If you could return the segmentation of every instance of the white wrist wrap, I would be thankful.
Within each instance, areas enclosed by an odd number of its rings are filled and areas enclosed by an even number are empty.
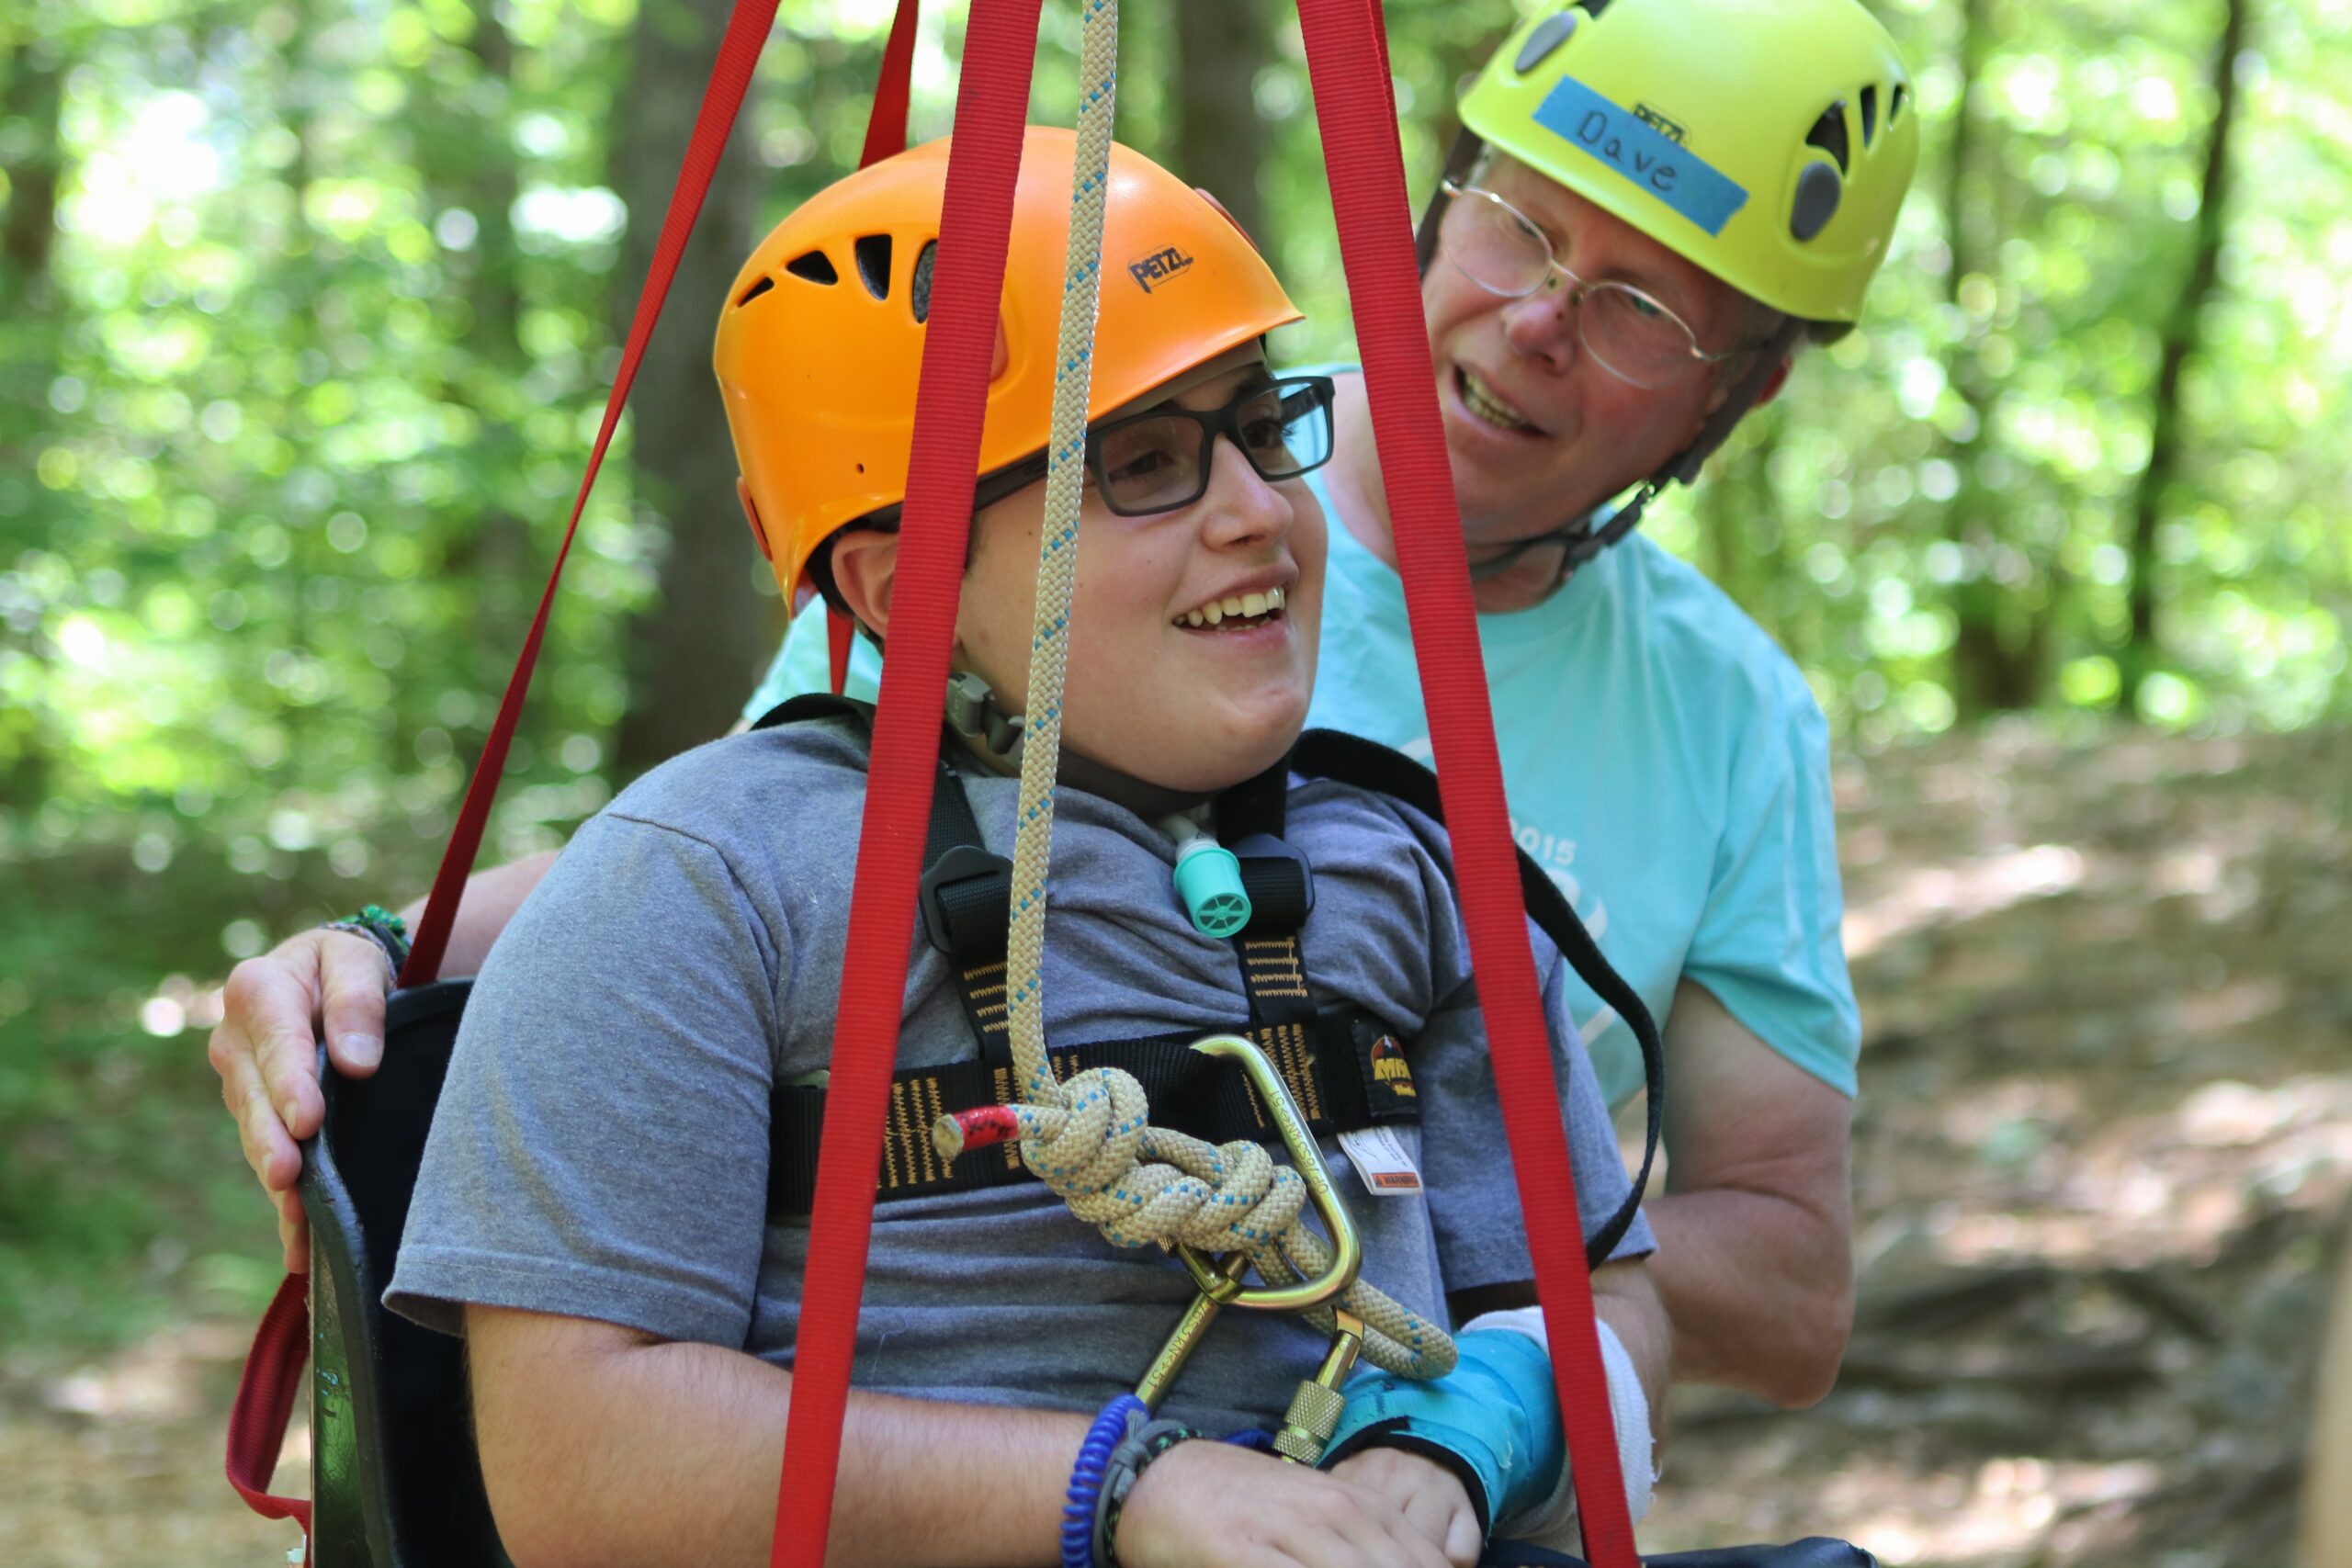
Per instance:
[[[1655,1477],[1649,1406],[1630,1355],[1609,1325],[1596,1319],[1630,1517],[1638,1524],[1650,1506]],[[1496,1522],[1496,1537],[1527,1540],[1565,1551],[1581,1550],[1571,1465],[1564,1463],[1557,1483],[1543,1505]],[[1461,1332],[1497,1329],[1520,1333],[1549,1349],[1541,1307],[1531,1306],[1483,1314],[1464,1326]]]

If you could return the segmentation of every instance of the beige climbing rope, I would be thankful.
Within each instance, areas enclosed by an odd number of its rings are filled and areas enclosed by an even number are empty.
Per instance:
[[[1321,1274],[1330,1260],[1329,1247],[1299,1217],[1307,1194],[1300,1177],[1248,1139],[1216,1145],[1150,1123],[1142,1085],[1122,1069],[1098,1067],[1058,1081],[1048,1061],[1044,1032],[1042,976],[1047,878],[1080,503],[1115,78],[1116,0],[1085,0],[1072,203],[1026,710],[1008,943],[1007,1007],[1011,1043],[1023,1102],[1012,1106],[1025,1164],[1071,1208],[1117,1247],[1188,1246],[1204,1253],[1245,1252],[1268,1285],[1286,1285]],[[1417,1378],[1442,1375],[1454,1365],[1453,1346],[1442,1330],[1359,1280],[1335,1301],[1366,1324],[1364,1357],[1392,1373]],[[952,1160],[966,1145],[954,1118],[941,1118],[933,1132],[942,1154]],[[1328,1331],[1335,1325],[1329,1304],[1305,1315]]]

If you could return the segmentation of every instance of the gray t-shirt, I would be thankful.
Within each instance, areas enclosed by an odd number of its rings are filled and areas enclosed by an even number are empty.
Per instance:
[[[426,1325],[457,1333],[466,1302],[610,1321],[669,1338],[734,1346],[790,1365],[808,1227],[766,1218],[771,1088],[828,1066],[866,777],[863,727],[826,720],[727,739],[651,772],[582,829],[496,945],[470,1000],[411,1209],[388,1304]],[[1314,865],[1317,902],[1300,939],[1316,998],[1363,1007],[1407,1043],[1423,1122],[1402,1134],[1424,1174],[1426,1197],[1373,1197],[1326,1145],[1365,1243],[1363,1278],[1442,1324],[1445,1292],[1532,1277],[1463,935],[1445,871],[1443,829],[1388,798],[1318,780],[1293,789],[1285,836]],[[854,1377],[861,1389],[972,1403],[1091,1411],[1133,1385],[1193,1292],[1184,1270],[1157,1249],[1115,1249],[1038,1182],[877,1204]],[[1049,1041],[1059,1043],[1235,1027],[1248,1018],[1234,948],[1194,932],[1171,891],[1172,843],[1156,828],[1108,800],[1068,789],[1058,794],[1044,984]],[[1325,1346],[1298,1320],[1228,1311],[1174,1386],[1168,1413],[1220,1429],[1275,1422]],[[1556,1054],[1587,1235],[1613,1210],[1629,1186],[1589,1062],[1577,1049]],[[941,956],[913,931],[899,1066],[968,1060],[977,1050]],[[989,849],[1011,854],[1017,781],[967,774],[968,797]],[[1555,1036],[1571,1041],[1560,960],[1539,932],[1536,953]],[[1651,1250],[1647,1224],[1637,1221],[1617,1257]]]

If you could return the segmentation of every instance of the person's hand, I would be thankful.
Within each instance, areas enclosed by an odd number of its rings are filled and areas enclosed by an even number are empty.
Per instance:
[[[1123,1568],[1473,1568],[1479,1551],[1475,1519],[1454,1538],[1449,1526],[1434,1539],[1423,1526],[1446,1512],[1434,1495],[1448,1487],[1464,1515],[1471,1508],[1459,1483],[1439,1467],[1410,1454],[1392,1454],[1388,1460],[1420,1465],[1429,1474],[1411,1478],[1409,1489],[1420,1506],[1409,1516],[1404,1502],[1348,1476],[1309,1470],[1223,1443],[1200,1440],[1179,1444],[1148,1467],[1138,1479],[1119,1520],[1114,1548]],[[1405,1466],[1385,1464],[1351,1473],[1394,1483]]]
[[[372,941],[349,931],[313,930],[291,937],[270,953],[237,964],[225,983],[223,1020],[210,1036],[208,1057],[222,1083],[222,1100],[238,1124],[243,1155],[277,1206],[285,1265],[290,1272],[306,1272],[309,1265],[307,1224],[294,1188],[301,1168],[298,1142],[316,1133],[324,1113],[315,1055],[322,1028],[335,1069],[351,1077],[370,1076],[380,1061],[390,975],[384,953]]]
[[[1449,1561],[1466,1568],[1476,1562],[1483,1549],[1476,1511],[1459,1476],[1424,1456],[1395,1449],[1370,1446],[1334,1464],[1329,1473],[1396,1503],[1411,1525],[1442,1548]]]

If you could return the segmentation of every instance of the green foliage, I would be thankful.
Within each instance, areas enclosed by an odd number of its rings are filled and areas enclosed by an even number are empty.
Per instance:
[[[266,1242],[196,1047],[208,985],[270,934],[424,884],[532,607],[617,363],[614,321],[638,281],[615,276],[627,212],[609,174],[639,0],[24,0],[0,18],[0,1325],[85,1319],[103,1291],[58,1280],[146,1279],[158,1220],[120,1196],[160,1182],[182,1257],[233,1214],[247,1255]],[[2114,702],[2134,570],[2155,572],[2160,659],[2143,716],[2176,728],[2293,727],[2343,712],[2349,562],[2341,525],[2352,265],[2352,16],[2323,0],[2266,0],[2236,69],[2244,96],[2220,277],[2183,389],[2182,442],[2152,562],[2132,559],[2129,509],[2149,446],[2158,337],[2188,269],[2222,6],[1985,0],[1965,104],[1957,0],[1891,0],[1884,12],[1917,71],[1928,156],[1863,331],[1804,362],[1783,399],[1744,425],[1704,487],[1652,509],[1652,531],[1703,565],[1791,649],[1849,741],[1871,748],[1971,716],[1970,659],[2007,660],[2018,700],[2059,714]],[[487,852],[502,858],[556,841],[607,797],[627,618],[652,595],[658,542],[630,496],[626,423],[575,549]],[[888,0],[786,0],[733,155],[755,161],[769,221],[855,163]],[[1348,352],[1349,321],[1297,28],[1286,19],[1250,70],[1264,142],[1262,239],[1311,319],[1277,349],[1304,358]],[[1415,198],[1425,196],[1453,130],[1450,88],[1508,29],[1510,7],[1390,0],[1390,39]],[[1173,0],[1129,0],[1120,123],[1126,141],[1170,156]],[[945,132],[963,15],[929,18],[917,62],[916,137]],[[1068,118],[1076,13],[1048,6],[1035,116]],[[709,302],[677,299],[665,331],[704,333]],[[1948,173],[1963,112],[1975,144],[1964,178]]]

